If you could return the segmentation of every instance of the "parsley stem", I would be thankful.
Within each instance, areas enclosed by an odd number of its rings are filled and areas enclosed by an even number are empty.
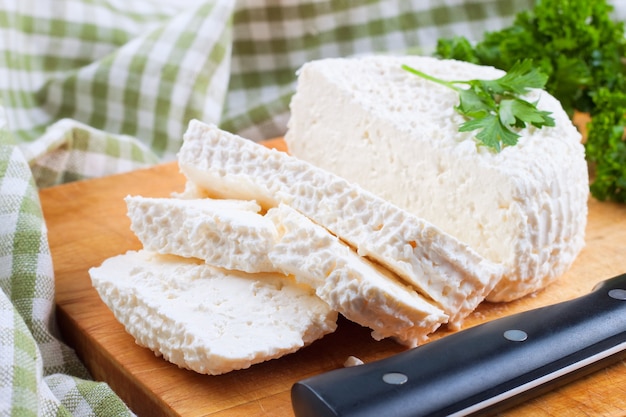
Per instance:
[[[458,92],[462,89],[454,85],[455,82],[448,82],[432,76],[422,72],[403,63],[402,68],[405,70],[426,79],[452,89]]]

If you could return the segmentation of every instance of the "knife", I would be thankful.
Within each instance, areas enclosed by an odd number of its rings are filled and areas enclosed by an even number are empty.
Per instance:
[[[367,364],[330,371],[295,383],[291,391],[292,406],[296,417],[379,417],[456,416],[495,413],[616,362],[626,357],[626,273],[599,283],[589,294],[571,300],[498,319],[458,332],[410,350]]]

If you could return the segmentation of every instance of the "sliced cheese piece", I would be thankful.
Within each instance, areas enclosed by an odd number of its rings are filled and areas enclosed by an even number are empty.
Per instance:
[[[131,221],[131,229],[143,244],[144,249],[160,253],[199,258],[212,265],[228,269],[253,273],[276,271],[267,256],[277,237],[273,223],[258,213],[261,207],[254,201],[233,200],[154,198],[149,198],[138,196],[129,196],[125,198],[128,210],[128,216]]]
[[[280,236],[278,242],[269,253],[269,258],[276,267],[295,276],[296,280],[314,288],[317,295],[334,309],[350,320],[373,329],[372,337],[377,340],[390,337],[407,346],[414,347],[425,340],[427,336],[448,320],[448,316],[423,298],[412,288],[399,282],[398,277],[386,269],[379,266],[358,255],[347,245],[331,234],[325,229],[286,205],[282,204],[269,210],[266,216],[274,222]]]
[[[526,99],[537,104],[538,108],[552,113],[557,125],[540,129],[530,126],[521,130],[519,143],[496,153],[476,144],[474,137],[477,132],[458,132],[459,125],[466,120],[454,110],[459,98],[455,91],[407,72],[400,67],[406,64],[436,77],[449,80],[496,79],[505,73],[494,68],[428,57],[387,55],[344,59],[325,59],[305,64],[299,72],[297,90],[291,102],[291,114],[285,139],[291,154],[343,177],[408,211],[420,216],[470,246],[487,259],[505,265],[505,276],[487,298],[492,301],[508,301],[540,289],[564,273],[571,265],[583,247],[587,215],[588,173],[580,135],[556,99],[544,91],[532,90]]]
[[[423,294],[433,299],[450,317],[450,325],[457,326],[480,303],[498,281],[503,271],[500,266],[486,260],[466,245],[415,215],[411,214],[334,174],[285,153],[271,149],[221,130],[217,126],[192,120],[184,136],[178,159],[180,168],[189,180],[218,198],[254,199],[267,209],[284,202],[322,226],[357,249],[360,256],[368,256],[399,275]]]
[[[335,330],[337,315],[328,305],[317,297],[310,288],[297,284],[293,279],[282,274],[250,274],[214,268],[198,260],[158,254],[144,250],[134,251],[108,259],[100,266],[88,270],[93,284],[102,299],[139,345],[149,348],[157,355],[179,366],[199,373],[216,375],[239,369],[293,352]]]

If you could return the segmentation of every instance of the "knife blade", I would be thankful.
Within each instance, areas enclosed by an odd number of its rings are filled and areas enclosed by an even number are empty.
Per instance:
[[[390,416],[399,417],[471,415],[477,413],[495,413],[626,358],[626,273],[598,283],[590,293],[574,299],[501,318],[457,332],[413,349],[370,363],[331,371],[294,383],[291,392],[292,407],[296,417],[371,417]]]

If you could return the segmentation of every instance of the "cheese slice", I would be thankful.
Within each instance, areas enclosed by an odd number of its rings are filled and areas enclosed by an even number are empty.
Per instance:
[[[286,205],[281,205],[268,211],[267,215],[275,224],[280,236],[278,241],[269,254],[269,258],[278,269],[295,276],[296,280],[314,288],[317,295],[334,309],[350,320],[373,329],[372,336],[377,340],[390,337],[407,346],[414,347],[426,340],[427,336],[448,320],[448,316],[421,296],[412,288],[399,282],[399,278],[389,271],[358,255],[347,245],[331,234],[325,229]]]
[[[285,153],[274,150],[221,130],[217,126],[192,120],[184,136],[178,159],[180,168],[190,181],[209,192],[211,196],[220,198],[253,199],[267,209],[285,203],[322,226],[357,249],[359,255],[369,257],[394,272],[428,298],[433,299],[447,315],[451,326],[459,326],[462,321],[484,298],[498,281],[502,272],[501,267],[483,258],[468,246],[418,216],[409,213],[352,183],[334,174]]]
[[[344,59],[325,59],[305,64],[299,72],[297,90],[291,102],[291,114],[285,138],[290,154],[335,173],[431,223],[474,249],[482,256],[505,267],[504,277],[487,298],[491,301],[508,301],[540,289],[564,273],[571,265],[583,247],[587,214],[588,174],[580,135],[556,99],[544,91],[534,90],[527,95],[527,101],[537,102],[538,108],[552,113],[557,126],[538,128],[530,126],[521,130],[519,143],[496,153],[476,144],[475,132],[458,132],[459,126],[466,120],[454,110],[459,98],[455,91],[407,72],[400,67],[406,64],[436,77],[448,80],[495,79],[505,74],[494,68],[427,57],[386,55]]]
[[[154,353],[179,366],[199,373],[216,375],[240,369],[293,352],[335,330],[337,314],[308,287],[296,283],[293,278],[280,274],[251,274],[214,268],[199,260],[164,255],[143,250],[135,251],[107,259],[102,265],[89,270],[93,286],[118,320],[140,345],[151,349]]]
[[[277,235],[273,223],[260,214],[260,207],[255,201],[231,200],[159,198],[149,198],[138,196],[129,196],[125,198],[132,230],[142,243],[145,249],[163,254],[173,254],[178,256],[199,258],[212,265],[228,269],[249,272],[271,272],[276,270],[266,255],[276,241]]]

